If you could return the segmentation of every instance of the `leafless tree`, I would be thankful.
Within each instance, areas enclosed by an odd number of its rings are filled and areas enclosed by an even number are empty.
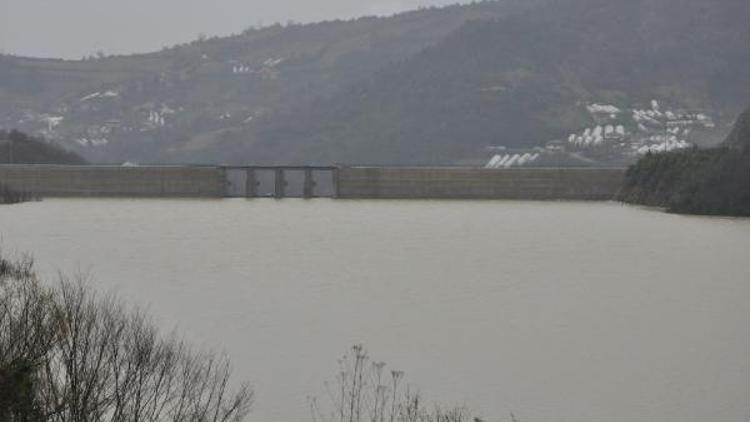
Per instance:
[[[33,272],[32,260],[28,257],[15,261],[6,260],[0,254],[0,421],[34,420],[42,417],[34,392],[38,383],[35,375],[53,347],[55,339],[53,322],[47,310],[51,297],[39,284]]]
[[[136,308],[128,307],[114,297],[101,296],[88,287],[80,276],[73,280],[63,278],[55,288],[41,287],[29,260],[14,265],[6,262],[5,277],[0,277],[0,387],[5,380],[18,386],[19,377],[11,379],[7,376],[21,361],[30,373],[21,384],[28,385],[24,408],[6,416],[0,412],[0,420],[23,421],[39,420],[57,422],[239,422],[247,416],[253,399],[253,393],[245,383],[235,387],[230,382],[231,369],[227,358],[212,353],[195,351],[175,336],[162,336],[145,314]],[[5,394],[0,388],[0,405],[4,397],[15,403],[21,398]]]

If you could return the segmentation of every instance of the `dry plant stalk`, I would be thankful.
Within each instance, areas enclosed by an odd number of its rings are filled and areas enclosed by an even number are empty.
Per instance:
[[[469,420],[468,412],[465,407],[457,407],[446,410],[436,407],[429,410],[425,408],[418,393],[413,393],[409,387],[402,388],[404,372],[394,370],[388,371],[384,362],[371,361],[363,345],[355,345],[339,362],[340,369],[334,386],[326,384],[331,406],[328,410],[321,409],[317,398],[311,398],[310,403],[313,422],[465,422]]]

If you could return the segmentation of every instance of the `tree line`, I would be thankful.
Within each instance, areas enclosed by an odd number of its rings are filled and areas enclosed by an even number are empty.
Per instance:
[[[0,164],[85,164],[86,162],[82,157],[75,153],[67,150],[59,146],[31,136],[16,130],[10,131],[0,131]]]
[[[721,147],[710,149],[695,148],[688,150],[646,155],[627,171],[625,183],[619,195],[619,199],[626,202],[666,208],[670,212],[707,215],[750,216],[750,109],[740,117],[732,134]]]

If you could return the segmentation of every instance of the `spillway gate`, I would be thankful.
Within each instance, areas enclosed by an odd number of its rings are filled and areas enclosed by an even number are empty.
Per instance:
[[[225,196],[232,198],[331,198],[336,197],[336,183],[337,167],[296,166],[245,166],[243,167],[224,167],[226,186]]]

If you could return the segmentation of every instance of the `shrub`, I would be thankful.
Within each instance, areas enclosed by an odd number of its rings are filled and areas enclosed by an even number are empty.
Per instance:
[[[0,204],[14,204],[23,202],[28,201],[32,199],[32,195],[28,193],[15,190],[4,185],[0,182]]]
[[[175,336],[163,337],[145,314],[136,308],[128,307],[113,297],[101,296],[87,286],[81,277],[72,280],[64,278],[54,287],[43,286],[34,272],[31,260],[10,261],[0,256],[0,420],[11,422],[52,421],[120,421],[141,422],[174,421],[217,422],[242,421],[248,413],[254,395],[245,383],[233,391],[230,386],[230,367],[227,358],[207,352],[197,352]]]

